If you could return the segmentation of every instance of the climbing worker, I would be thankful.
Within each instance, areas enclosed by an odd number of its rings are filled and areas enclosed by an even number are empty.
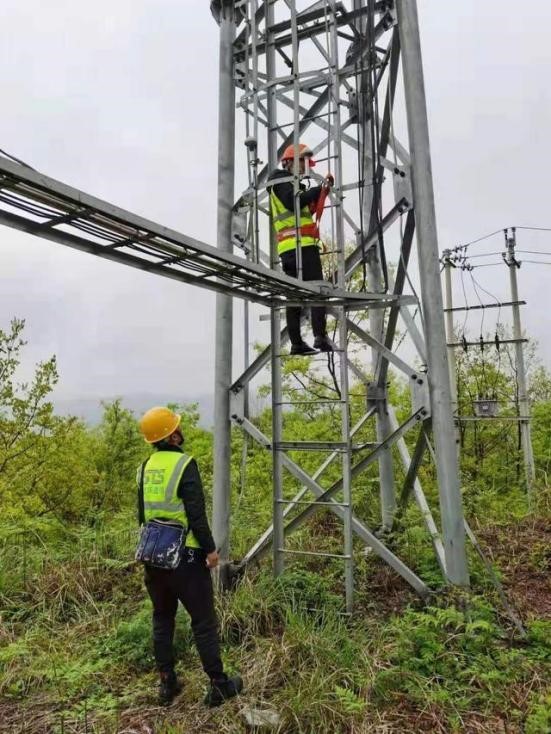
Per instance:
[[[303,280],[323,280],[323,275],[320,255],[319,224],[313,220],[313,214],[319,206],[323,209],[323,202],[335,179],[328,173],[322,186],[311,187],[307,189],[304,183],[300,183],[299,201],[300,207],[300,216],[299,229]],[[268,186],[272,219],[278,243],[278,252],[284,272],[290,276],[297,278],[297,224],[295,214],[295,198],[293,182],[288,180]],[[300,327],[301,307],[287,307],[286,318],[291,345],[291,354],[302,355],[314,354],[318,351],[333,351],[334,345],[326,334],[326,308],[321,306],[311,307],[312,330],[314,335],[314,349],[302,339]],[[285,149],[281,158],[282,169],[278,169],[272,172],[270,179],[287,178],[293,175],[295,147],[291,145]],[[299,144],[299,176],[307,178],[309,170],[315,166],[310,148],[304,144]]]
[[[167,706],[182,689],[174,669],[173,639],[178,601],[182,603],[191,618],[191,628],[204,671],[211,681],[204,701],[208,706],[216,706],[241,692],[243,684],[239,676],[227,677],[220,655],[218,628],[210,570],[217,567],[219,558],[206,515],[204,493],[196,460],[183,451],[184,438],[180,425],[181,417],[166,407],[153,407],[142,416],[139,425],[145,441],[153,446],[154,452],[138,469],[138,512],[142,535],[135,558],[144,561],[145,584],[153,605],[153,639],[156,664],[160,674],[159,703]],[[164,544],[167,549],[165,555],[161,550]]]

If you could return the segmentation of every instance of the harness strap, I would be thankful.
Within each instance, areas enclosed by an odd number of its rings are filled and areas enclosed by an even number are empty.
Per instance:
[[[301,236],[304,237],[312,237],[318,240],[319,236],[319,226],[315,223],[308,223],[310,224],[303,225],[298,228]],[[289,227],[278,232],[277,237],[278,243],[296,236],[297,227]]]

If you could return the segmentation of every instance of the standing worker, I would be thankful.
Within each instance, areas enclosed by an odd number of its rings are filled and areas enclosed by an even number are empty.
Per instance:
[[[177,547],[178,556],[174,558],[174,547],[170,548],[171,560],[179,565],[169,569],[149,564],[145,561],[145,584],[153,605],[153,637],[155,661],[160,674],[159,704],[164,705],[170,704],[181,688],[174,670],[173,638],[178,601],[182,603],[191,618],[191,627],[204,671],[209,676],[210,684],[205,700],[206,705],[217,706],[242,691],[242,679],[238,676],[228,677],[224,671],[221,658],[212,582],[210,571],[218,566],[219,558],[206,515],[203,488],[196,461],[183,451],[184,438],[180,426],[181,417],[165,407],[156,407],[147,411],[140,420],[140,429],[145,439],[155,450],[138,471],[138,512],[142,533],[152,526],[158,538],[164,529],[171,533],[179,532],[184,547]]]
[[[321,197],[321,205],[328,191],[334,183],[333,177],[328,173],[322,186],[311,187],[307,189],[302,182],[297,195],[299,199],[300,219],[298,223],[295,216],[295,195],[293,183],[289,180],[269,186],[271,216],[278,243],[278,251],[284,273],[292,277],[297,277],[297,228],[300,240],[303,280],[323,280],[323,275],[320,255],[319,224],[312,219]],[[316,350],[333,351],[334,345],[326,334],[326,307],[315,306],[311,308],[312,329],[314,336],[314,350],[301,337],[300,323],[301,307],[287,307],[286,312],[287,326],[291,343],[291,354],[300,355],[316,354]],[[282,168],[272,172],[270,179],[288,178],[293,175],[295,146],[291,145],[284,150],[281,160]],[[299,144],[299,176],[305,176],[307,160],[309,169],[315,166],[310,148],[304,144]]]

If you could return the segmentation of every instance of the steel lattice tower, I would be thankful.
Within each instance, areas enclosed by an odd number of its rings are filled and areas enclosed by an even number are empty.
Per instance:
[[[425,585],[394,556],[353,512],[354,479],[372,462],[379,462],[381,528],[391,529],[398,501],[413,491],[421,506],[443,573],[453,583],[468,584],[463,518],[448,372],[427,122],[416,4],[413,0],[382,1],[368,0],[301,2],[286,0],[232,2],[219,0],[210,6],[220,26],[220,103],[219,248],[230,247],[233,212],[240,211],[247,221],[241,243],[251,261],[279,266],[270,226],[267,186],[284,147],[306,141],[336,177],[330,201],[332,280],[340,290],[362,292],[369,303],[369,331],[352,320],[354,303],[345,301],[332,311],[337,320],[341,437],[331,444],[283,440],[281,376],[282,347],[288,335],[281,327],[281,305],[271,309],[271,346],[235,381],[231,371],[231,298],[221,295],[217,307],[215,478],[215,534],[224,539],[223,554],[228,558],[230,419],[273,453],[274,523],[245,557],[246,562],[258,557],[272,544],[276,574],[284,566],[285,536],[320,507],[329,507],[342,519],[344,534],[343,558],[345,566],[347,606],[351,610],[353,587],[353,533],[366,543],[422,593]],[[273,436],[261,435],[246,413],[246,388],[251,379],[270,362],[272,371]],[[366,453],[353,444],[356,427],[350,424],[348,386],[351,375],[362,380],[367,392],[367,416],[376,420],[377,444]],[[442,541],[416,477],[431,425],[434,437],[442,523]],[[412,386],[413,415],[399,426],[386,392],[389,363],[408,376]],[[245,146],[240,148],[248,175],[248,188],[237,197],[234,193],[235,107],[244,118]],[[403,294],[415,233],[423,328],[417,329],[409,308],[416,299]],[[427,374],[408,365],[392,351],[399,316],[414,344]],[[350,333],[360,338],[371,353],[372,374],[366,377],[346,356]],[[328,456],[314,476],[307,475],[287,454],[291,450],[327,450]],[[410,153],[395,134],[394,113],[402,89]],[[292,502],[283,498],[283,470],[290,472],[303,487]],[[325,467],[340,458],[342,478],[328,488],[320,483]],[[406,482],[398,493],[391,449],[395,445],[405,468]],[[402,434],[419,426],[416,449],[411,461]],[[398,240],[394,279],[389,271],[389,243]],[[292,179],[296,193],[300,183],[297,174]],[[392,294],[393,303],[376,300]],[[363,269],[361,285],[355,275]]]
[[[354,582],[354,537],[368,546],[423,596],[428,590],[424,582],[395,555],[355,512],[356,485],[369,465],[379,464],[381,529],[389,529],[411,495],[419,506],[445,579],[454,584],[468,585],[463,515],[448,368],[425,99],[416,0],[320,0],[311,4],[294,0],[213,0],[211,8],[220,28],[218,247],[214,247],[89,195],[0,155],[0,223],[106,259],[216,292],[214,532],[223,560],[229,560],[230,494],[230,434],[232,422],[273,454],[273,523],[246,554],[243,565],[273,549],[274,572],[281,573],[287,553],[302,553],[285,545],[288,535],[321,508],[332,510],[343,526],[343,549],[329,555],[343,559],[347,611],[352,609]],[[328,281],[304,282],[280,273],[269,218],[267,188],[283,147],[305,139],[336,177],[325,217],[330,224]],[[324,304],[335,319],[338,349],[333,358],[338,395],[332,402],[336,425],[333,441],[315,441],[286,435],[281,375],[287,331],[281,328],[281,310],[288,305]],[[235,297],[270,309],[271,345],[236,378],[232,373],[233,303]],[[272,372],[273,435],[264,435],[249,417],[247,391],[250,381],[268,364]],[[429,433],[432,428],[442,528],[440,533],[416,476],[426,448],[433,451]],[[406,376],[412,388],[412,413],[400,424],[386,392],[390,365]],[[414,367],[394,352],[399,318],[409,335],[423,368]],[[365,392],[366,413],[351,426],[349,386],[355,379]],[[325,458],[311,475],[288,452],[323,451]],[[350,357],[350,335],[361,341],[366,356],[360,365]],[[376,442],[357,442],[363,426],[372,419],[376,424]],[[394,113],[396,107],[407,123],[408,148],[400,141]],[[284,494],[284,471],[294,477],[300,488],[294,499]],[[235,181],[240,164],[248,183],[236,196]],[[418,431],[411,457],[403,438],[407,431]],[[368,330],[353,317],[361,309],[369,311]],[[395,458],[399,458],[404,480],[397,489]],[[417,328],[410,306],[420,310],[422,328]],[[300,184],[296,166],[291,178],[296,193]],[[236,158],[236,130],[244,137]],[[326,473],[339,463],[336,481]],[[420,284],[420,299],[411,283]],[[412,294],[403,293],[407,282]]]

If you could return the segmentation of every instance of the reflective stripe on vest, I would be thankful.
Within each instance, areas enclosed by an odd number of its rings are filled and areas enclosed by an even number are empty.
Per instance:
[[[278,242],[278,254],[295,249],[297,245],[296,230],[296,221],[294,212],[288,211],[279,198],[272,191],[270,194],[270,202],[272,221],[276,234]],[[317,226],[314,222],[309,207],[306,206],[301,209],[299,225],[301,246],[317,245],[319,237],[319,231]]]
[[[177,495],[179,485],[182,475],[193,457],[173,451],[158,451],[152,454],[144,467],[143,475],[144,518],[146,522],[155,519],[162,519],[180,523],[183,527],[188,527],[188,521],[183,502]],[[185,546],[199,548],[200,546],[192,531],[188,531]]]

